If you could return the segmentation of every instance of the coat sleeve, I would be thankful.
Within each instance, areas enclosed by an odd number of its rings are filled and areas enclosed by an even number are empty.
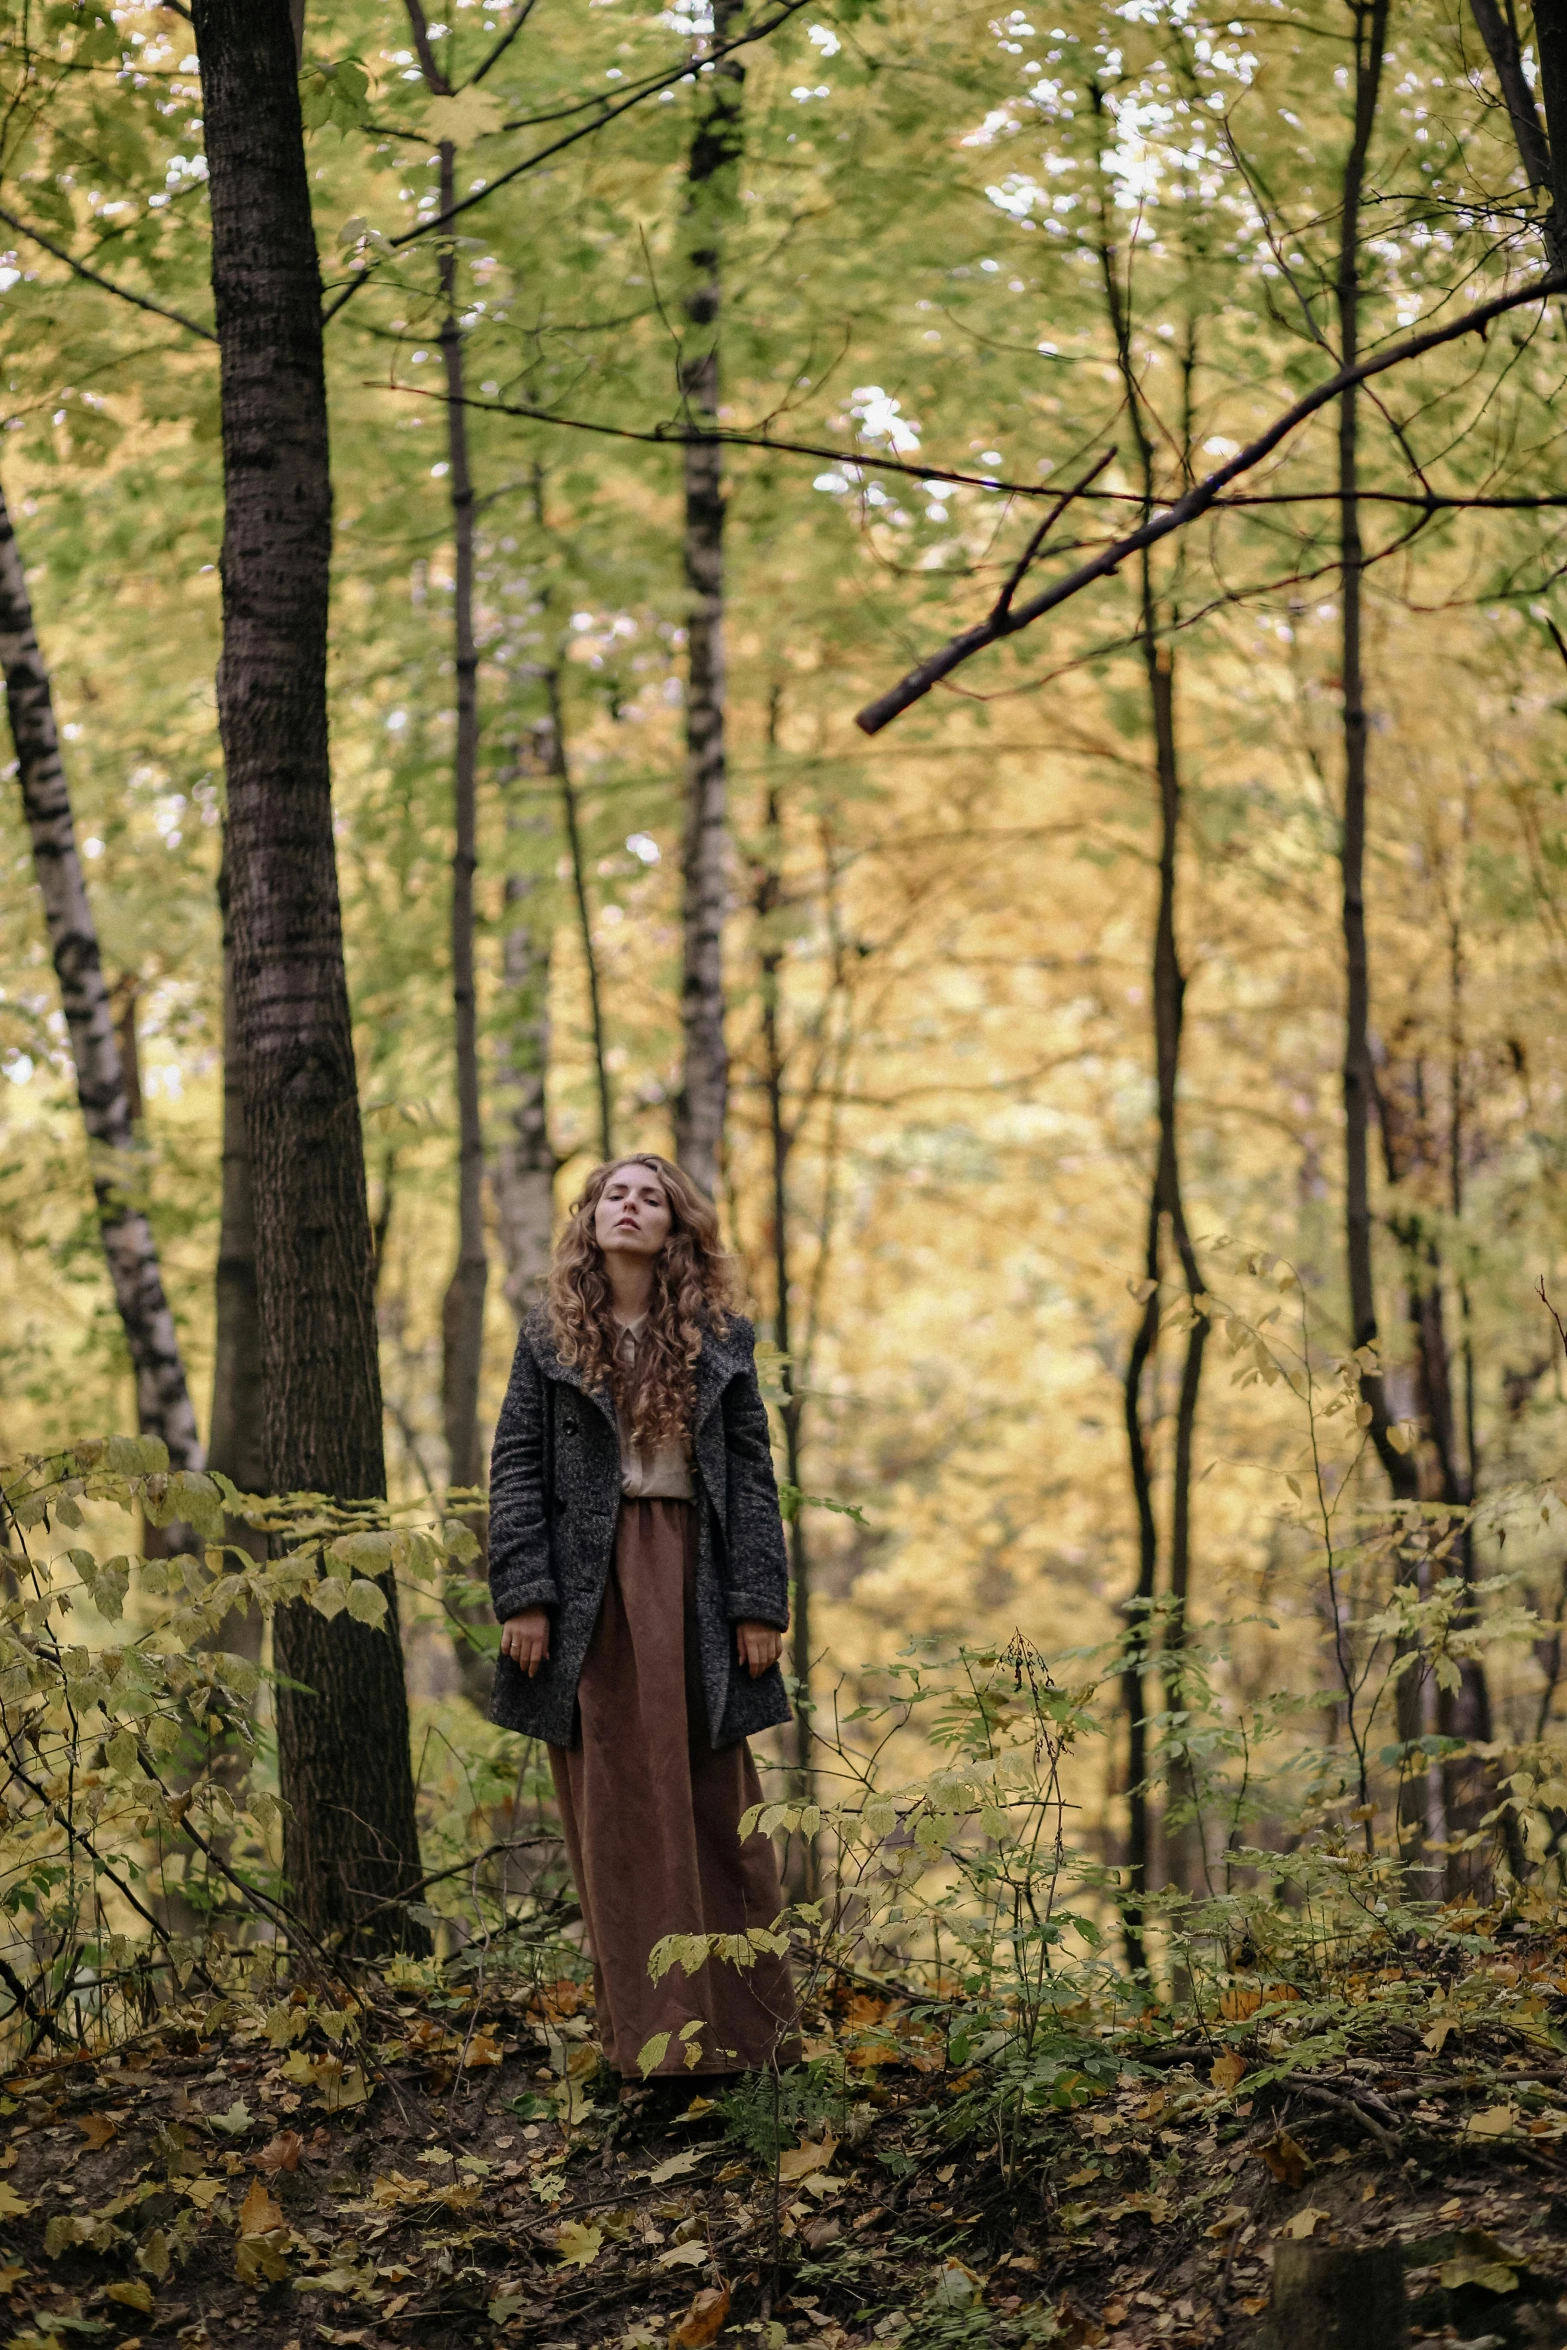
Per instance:
[[[771,1450],[770,1427],[754,1365],[753,1338],[747,1326],[736,1325],[736,1335],[743,1338],[746,1359],[743,1370],[728,1381],[721,1399],[727,1464],[727,1560],[724,1578],[726,1615],[731,1622],[760,1621],[783,1631],[789,1624],[789,1584],[787,1554]]]
[[[489,1534],[489,1578],[495,1615],[502,1621],[528,1608],[558,1606],[560,1593],[552,1565],[546,1471],[545,1417],[550,1405],[548,1386],[525,1333],[519,1339],[506,1395],[497,1422],[491,1461]]]

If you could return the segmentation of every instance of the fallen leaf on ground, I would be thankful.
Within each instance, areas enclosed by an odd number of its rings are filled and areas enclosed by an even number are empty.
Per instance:
[[[1209,2077],[1213,2086],[1223,2091],[1228,2091],[1236,2087],[1247,2071],[1246,2061],[1236,2052],[1230,2051],[1217,2058],[1210,2068]]]
[[[699,2159],[699,2150],[687,2148],[663,2161],[648,2174],[649,2182],[656,2186],[688,2173],[695,2168]]]
[[[78,2117],[77,2126],[82,2133],[90,2149],[98,2150],[107,2145],[116,2135],[116,2124],[107,2114],[91,2113]]]
[[[1275,2138],[1262,2145],[1257,2151],[1276,2181],[1292,2189],[1299,2189],[1311,2163],[1306,2151],[1287,2132],[1281,2130]]]
[[[657,2255],[657,2265],[663,2268],[670,2269],[681,2266],[695,2266],[704,2265],[709,2257],[704,2239],[699,2238],[671,2247]]]
[[[502,2050],[488,2030],[477,2032],[468,2046],[463,2058],[464,2070],[499,2065],[504,2061]],[[595,2070],[597,2060],[595,2052],[593,2060]]]
[[[1516,2125],[1517,2116],[1511,2106],[1498,2106],[1488,2108],[1467,2118],[1465,2125],[1466,2134],[1483,2138],[1500,2137],[1510,2133]]]
[[[211,2174],[199,2173],[194,2176],[180,2179],[171,2183],[203,2212],[209,2212],[224,2190],[226,2181]]]
[[[248,2286],[259,2289],[263,2284],[284,2282],[289,2274],[286,2253],[287,2231],[279,2230],[271,2233],[240,2238],[236,2248],[235,2268],[240,2281]]]
[[[802,2231],[803,2241],[813,2254],[819,2253],[842,2235],[842,2222],[837,2216],[824,2214],[811,2221]]]
[[[1235,2204],[1225,2208],[1203,2232],[1210,2239],[1222,2239],[1234,2231],[1248,2216],[1246,2206]]]
[[[251,2182],[240,2208],[239,2232],[242,2237],[265,2234],[284,2225],[284,2214],[281,2207],[271,2196],[262,2179],[258,2177]]]
[[[975,2273],[960,2262],[948,2260],[937,2269],[932,2296],[940,2306],[950,2309],[968,2309],[978,2300],[981,2290],[980,2280]]]
[[[0,2219],[22,2218],[33,2210],[32,2203],[19,2195],[7,2184],[0,2182]]]
[[[810,2173],[828,2168],[837,2149],[838,2140],[829,2133],[819,2141],[802,2140],[796,2147],[782,2151],[777,2162],[780,2179],[791,2181],[802,2179]]]
[[[698,2292],[685,2316],[670,2337],[675,2350],[707,2350],[727,2320],[731,2301],[729,2285],[725,2283]]]
[[[1330,2212],[1314,2207],[1307,2207],[1298,2211],[1285,2223],[1281,2233],[1286,2237],[1296,2240],[1309,2239],[1321,2224],[1331,2218]]]
[[[604,2230],[593,2223],[585,2224],[569,2220],[561,2223],[556,2235],[555,2249],[563,2266],[584,2269],[596,2259],[604,2243]]]
[[[298,2132],[286,2131],[276,2135],[252,2158],[260,2168],[271,2173],[298,2171],[303,2142]]]
[[[240,2135],[251,2127],[253,2117],[243,2099],[237,2099],[225,2113],[208,2117],[211,2126],[230,2135]]]
[[[110,2300],[133,2309],[142,2314],[150,2314],[154,2305],[154,2296],[151,2288],[143,2279],[124,2280],[106,2287],[106,2297]]]

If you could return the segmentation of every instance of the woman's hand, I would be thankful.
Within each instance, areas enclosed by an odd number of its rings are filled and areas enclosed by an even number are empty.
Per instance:
[[[505,1620],[501,1634],[501,1653],[511,1657],[530,1678],[535,1677],[543,1664],[548,1661],[550,1638],[548,1610],[534,1607]]]
[[[754,1679],[779,1661],[782,1651],[782,1634],[772,1626],[756,1621],[741,1621],[736,1627],[738,1662]]]

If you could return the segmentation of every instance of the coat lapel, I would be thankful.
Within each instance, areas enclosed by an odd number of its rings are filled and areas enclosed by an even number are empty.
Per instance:
[[[704,1333],[702,1348],[695,1370],[693,1408],[693,1435],[700,1430],[731,1378],[741,1366],[741,1357],[710,1329]],[[541,1309],[530,1323],[528,1336],[545,1378],[571,1385],[596,1404],[612,1427],[617,1426],[613,1404],[607,1394],[586,1389],[579,1366],[565,1364],[556,1352],[546,1315]]]

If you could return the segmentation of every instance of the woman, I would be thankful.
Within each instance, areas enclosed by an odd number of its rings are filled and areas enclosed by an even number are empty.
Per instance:
[[[786,1556],[751,1327],[733,1308],[714,1210],[674,1164],[648,1153],[598,1167],[574,1207],[554,1257],[548,1303],[526,1320],[495,1436],[490,1493],[490,1581],[502,1637],[491,1719],[547,1740],[568,1857],[594,1958],[598,2026],[608,2061],[633,2080],[649,2039],[671,2035],[655,2074],[718,2074],[797,2057],[788,1967],[776,1957],[648,1979],[648,1951],[666,1933],[733,1933],[772,1923],[783,1903],[774,1851],[765,1837],[738,1838],[739,1818],[761,1793],[746,1735],[791,1718],[777,1662],[788,1620]]]

